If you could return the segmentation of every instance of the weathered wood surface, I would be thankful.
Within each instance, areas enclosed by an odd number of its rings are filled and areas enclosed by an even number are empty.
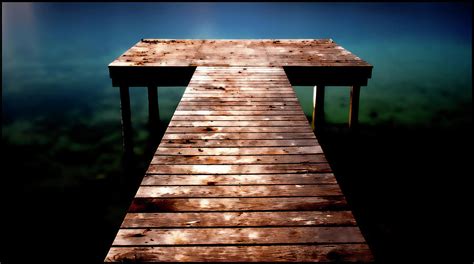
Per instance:
[[[259,87],[259,89],[269,89],[275,92],[274,88],[288,88],[283,85],[287,80],[287,76],[280,76],[267,69],[272,66],[285,67],[290,82],[295,85],[367,85],[367,79],[371,77],[372,66],[337,44],[331,39],[267,39],[251,40],[241,39],[237,40],[157,39],[143,39],[111,63],[109,67],[113,85],[142,86],[156,85],[160,86],[175,85],[186,85],[191,78],[193,69],[200,66],[213,67],[250,67],[261,66],[257,71],[261,76],[252,75],[254,83],[265,83],[265,87]],[[249,88],[241,91],[256,91],[247,85],[246,80],[233,80],[226,82],[227,74],[217,74],[213,76],[198,76],[193,77],[194,82],[208,85],[189,89],[188,92],[199,91],[212,91],[219,92],[220,85],[225,83],[226,87],[232,89]],[[234,68],[227,73],[249,76],[242,68]]]
[[[114,262],[205,261],[210,262],[245,261],[369,262],[373,260],[371,253],[358,227],[321,148],[302,111],[283,69],[279,67],[198,67],[188,86],[139,188],[105,261]],[[207,62],[218,60],[219,55],[213,55],[211,50],[199,46],[197,41],[193,45]],[[265,42],[254,46],[258,51],[247,59],[257,61],[261,51],[265,51]],[[170,63],[182,58],[180,54],[169,53]],[[219,45],[229,53],[239,50]],[[275,55],[275,60],[285,58]]]
[[[116,257],[126,263],[135,262],[230,262],[326,262],[334,262],[338,263],[345,262],[368,262],[372,261],[370,250],[366,244],[337,244],[307,245],[303,244],[301,245],[283,245],[261,246],[186,246],[164,247],[112,247],[109,254]]]
[[[294,212],[290,211],[278,211],[274,212],[230,212],[218,213],[214,212],[202,213],[128,213],[122,224],[122,228],[162,228],[185,227],[215,227],[224,226],[228,227],[245,226],[251,227],[268,226],[321,226],[330,225],[355,226],[356,224],[350,211],[298,211]]]
[[[268,227],[264,228],[260,227],[256,228],[250,227],[246,228],[236,227],[222,228],[218,229],[214,228],[198,228],[166,229],[158,228],[136,229],[120,229],[113,243],[114,246],[134,246],[189,245],[256,244],[295,244],[318,243],[324,244],[337,243],[361,243],[365,241],[357,227],[314,227],[298,226],[296,227]]]
[[[347,203],[343,196],[322,196],[320,197],[260,197],[208,198],[135,198],[132,202],[129,212],[190,212],[213,211],[303,211],[326,210],[347,210]]]
[[[269,39],[249,40],[242,39],[236,40],[209,40],[185,39],[177,40],[155,39],[143,39],[137,43],[130,49],[109,65],[113,66],[156,66],[160,67],[167,66],[222,66],[226,67],[233,66],[307,66],[371,66],[364,61],[337,44],[332,39],[289,39],[273,40]],[[262,68],[258,73],[265,73],[272,72]],[[255,80],[271,77],[272,76],[257,76]],[[199,80],[208,79],[209,75],[194,79]],[[232,73],[238,73],[241,69],[235,69]],[[276,78],[273,80],[277,81],[284,78]]]

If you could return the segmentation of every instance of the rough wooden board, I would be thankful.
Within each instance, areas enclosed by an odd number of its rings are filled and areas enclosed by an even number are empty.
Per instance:
[[[261,165],[254,164],[232,165],[150,165],[146,173],[153,174],[252,174],[263,173],[267,174],[280,173],[311,173],[330,172],[332,171],[328,163],[302,163],[300,164],[283,164]]]
[[[265,197],[255,198],[134,198],[128,212],[189,212],[214,211],[218,212],[231,211],[304,211],[327,210],[347,210],[347,203],[344,196],[325,196],[320,197],[285,197],[269,198]]]
[[[262,246],[239,246],[185,247],[112,247],[106,259],[106,262],[205,262],[227,262],[231,261],[238,262],[336,262],[346,262],[372,262],[373,260],[370,250],[366,244],[332,244],[330,245],[284,245]]]
[[[296,111],[302,109],[298,106],[289,106],[281,105],[255,106],[257,105],[249,106],[226,106],[208,105],[206,106],[202,105],[200,106],[178,106],[177,109],[179,111],[189,111],[200,110],[223,111],[270,111],[277,110],[282,111],[286,110],[291,111]]]
[[[239,127],[260,127],[265,126],[263,127],[276,126],[288,126],[289,122],[288,120],[282,121],[275,120],[245,121],[212,121],[214,120],[208,121],[184,121],[174,120],[169,123],[170,128],[171,127],[183,126],[188,127],[200,127],[204,126],[206,127],[211,126],[226,127],[224,126]],[[293,126],[307,126],[309,121],[294,121],[290,121]]]
[[[313,141],[310,139],[274,139],[250,140],[228,139],[217,140],[207,139],[192,139],[170,139],[163,141],[160,145],[160,147],[223,147],[228,147],[226,148],[235,147],[275,147],[298,146],[309,146],[318,145],[317,142]]]
[[[212,97],[200,98],[183,98],[182,97],[181,102],[247,102],[251,103],[256,102],[274,102],[278,103],[293,102],[298,102],[298,100],[296,97],[282,98],[246,98],[230,98],[215,96],[210,96]]]
[[[277,211],[275,212],[231,212],[217,213],[213,212],[189,213],[128,213],[123,222],[121,228],[165,228],[188,227],[256,227],[260,226],[264,227],[277,226],[333,226],[337,225],[342,226],[355,226],[356,223],[350,211],[300,211],[296,212],[286,211]]]
[[[258,155],[250,156],[231,155],[225,156],[178,156],[158,155],[154,156],[150,164],[155,164],[159,165],[172,164],[176,165],[183,164],[195,165],[202,164],[209,164],[207,165],[216,164],[278,164],[282,163],[286,164],[291,163],[323,163],[327,162],[326,158],[320,154],[313,154],[311,155],[272,155],[262,156]]]
[[[237,116],[246,115],[263,116],[276,115],[274,116],[293,115],[300,115],[302,110],[268,110],[260,111],[256,110],[248,111],[228,111],[206,110],[177,110],[173,115],[179,115],[192,116],[196,115],[213,116],[215,115],[220,116]]]
[[[271,39],[249,40],[180,40],[146,39],[139,42],[111,63],[108,67],[141,66],[155,67],[174,66],[290,66],[294,65],[301,66],[346,66],[344,65],[366,67],[370,65],[340,46],[330,39],[323,39],[319,40],[311,39],[286,40],[282,39],[276,40]],[[219,68],[211,68],[206,71],[219,71]],[[261,72],[272,72],[272,69],[266,69]],[[238,69],[243,73],[243,69]]]
[[[317,145],[312,146],[296,147],[240,147],[229,148],[225,147],[189,148],[179,148],[159,147],[156,153],[167,155],[267,155],[306,154],[318,154],[323,153],[321,147]]]
[[[286,126],[284,127],[223,127],[209,126],[207,127],[168,127],[165,133],[195,133],[206,132],[210,133],[214,132],[227,133],[287,133],[285,132],[292,133],[290,132],[302,133],[313,132],[309,126],[297,127]]]
[[[271,91],[273,92],[263,93],[237,93],[227,92],[222,94],[210,93],[195,93],[189,94],[185,93],[183,94],[183,98],[196,98],[218,96],[228,95],[229,97],[240,98],[289,98],[294,96],[294,94],[290,93],[279,93],[275,92]]]
[[[231,106],[251,106],[256,105],[254,106],[269,105],[298,105],[298,102],[295,101],[291,102],[274,102],[276,101],[268,102],[260,102],[256,101],[252,102],[246,101],[229,101],[225,102],[217,101],[212,102],[188,101],[181,101],[178,106],[197,106],[202,105],[204,106],[209,105],[220,106],[218,105]]]
[[[305,133],[301,132],[291,133],[212,133],[206,132],[208,133],[173,133],[165,134],[162,139],[164,140],[169,139],[173,140],[175,139],[179,139],[183,140],[188,139],[197,139],[206,140],[213,139],[217,140],[217,139],[221,140],[242,139],[248,140],[263,139],[315,139],[314,133]]]
[[[263,185],[286,184],[295,184],[299,185],[310,184],[337,184],[336,179],[332,173],[316,173],[312,174],[255,174],[219,175],[160,175],[146,174],[140,186],[155,185],[160,185],[164,186],[173,185],[185,186],[190,185],[212,185],[216,186],[225,185]]]
[[[138,190],[135,196],[137,198],[146,198],[169,197],[175,198],[190,197],[203,197],[207,198],[216,197],[287,197],[296,196],[301,197],[338,196],[342,195],[342,192],[337,184],[328,184],[326,185],[274,185],[252,186],[141,186]]]
[[[115,246],[128,246],[181,245],[209,245],[232,244],[277,244],[300,243],[317,243],[321,244],[340,243],[363,243],[364,239],[357,227],[300,227],[290,227],[248,228],[226,228],[172,229],[120,229],[113,244]]]

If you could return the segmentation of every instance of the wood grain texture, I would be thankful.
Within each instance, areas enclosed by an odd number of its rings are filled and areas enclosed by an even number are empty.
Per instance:
[[[146,245],[150,246],[159,245],[206,245],[235,244],[276,244],[299,243],[318,243],[322,244],[339,243],[361,243],[365,241],[357,227],[278,227],[280,228],[271,227],[269,228],[231,228],[167,229],[120,229],[114,241],[113,245],[118,246],[142,246]]]
[[[333,174],[331,173],[309,173],[305,174],[247,174],[225,175],[162,175],[146,174],[142,181],[141,185],[144,186],[153,185],[160,186],[177,185],[181,186],[194,185],[211,185],[215,186],[226,185],[264,185],[285,184],[283,185],[294,184],[300,185],[309,184],[336,184],[337,182]]]
[[[313,133],[305,133],[297,132],[295,133],[190,133],[174,134],[168,133],[164,135],[162,139],[164,140],[169,139],[167,140],[181,139],[179,140],[192,139],[203,139],[201,140],[209,139],[220,140],[243,139],[247,140],[256,139],[309,139],[316,140]]]
[[[235,155],[223,156],[163,156],[158,155],[153,157],[151,164],[163,165],[166,164],[189,164],[193,165],[206,164],[210,165],[215,164],[269,164],[292,163],[316,163],[320,162],[323,163],[327,161],[323,155],[312,154],[314,155],[271,155],[263,156],[259,155],[251,156],[252,155],[246,156]]]
[[[318,154],[323,153],[322,148],[317,145],[312,146],[296,147],[229,147],[209,147],[195,148],[185,147],[181,148],[175,147],[158,147],[156,154],[171,155],[241,155],[239,156],[248,155],[280,155],[307,154]]]
[[[281,147],[304,146],[317,146],[318,143],[310,139],[268,139],[250,140],[228,139],[169,139],[161,142],[159,146],[162,147],[187,147],[185,148],[194,147],[204,147],[202,148],[211,147],[224,147],[228,148],[233,147]]]
[[[338,263],[345,262],[354,262],[363,263],[372,262],[373,260],[370,250],[366,244],[332,244],[328,245],[283,245],[261,246],[218,246],[208,247],[204,246],[198,247],[185,247],[181,246],[173,247],[112,247],[106,258],[106,262],[209,262],[305,262],[334,262]]]
[[[121,228],[161,228],[194,227],[229,227],[248,226],[252,227],[287,226],[324,226],[328,225],[355,226],[356,223],[350,211],[303,211],[293,212],[277,211],[275,212],[231,212],[217,213],[213,212],[189,213],[128,213],[123,222]]]
[[[300,211],[335,210],[347,210],[347,202],[343,196],[324,196],[320,197],[277,197],[269,198],[265,197],[251,198],[160,198],[134,198],[128,212],[203,212],[214,211],[218,212],[235,211]]]
[[[288,124],[287,126],[281,127],[218,127],[214,126],[202,127],[168,127],[165,133],[180,133],[209,132],[236,133],[281,133],[298,132],[303,133],[308,132],[312,133],[312,129],[308,126],[298,127],[292,127]]]
[[[276,185],[254,186],[140,186],[135,196],[137,198],[175,197],[203,197],[207,198],[214,197],[287,197],[296,196],[300,197],[325,196],[339,196],[343,194],[337,184],[331,184],[329,185]]]
[[[199,127],[203,126],[206,127],[211,126],[224,127],[228,126],[235,127],[258,127],[265,126],[263,127],[280,126],[288,126],[288,121],[267,120],[259,121],[238,121],[234,120],[230,121],[214,121],[171,121],[169,124],[170,127],[177,127],[181,126],[188,127]],[[305,121],[298,121],[292,120],[291,123],[295,126],[307,126],[309,122]]]
[[[178,66],[287,66],[293,65],[318,67],[325,66],[353,66],[366,67],[370,65],[340,46],[330,39],[309,39],[289,40],[279,39],[243,40],[177,40],[155,39],[143,39],[111,63],[108,67],[123,67],[138,66],[155,67]],[[203,70],[203,72],[222,72],[218,67]],[[274,73],[273,69],[267,68],[258,73]],[[241,69],[231,72],[237,75],[239,71],[245,74],[245,70]],[[204,79],[200,75],[198,79]],[[268,77],[263,74],[263,78]]]
[[[253,174],[260,173],[264,174],[283,173],[311,173],[330,172],[332,171],[328,163],[302,163],[300,164],[285,164],[259,165],[255,164],[235,165],[150,165],[146,173],[151,174]]]
[[[227,66],[242,63],[251,63],[260,67],[197,67],[142,180],[126,216],[106,258],[106,262],[211,261],[286,261],[337,262],[346,261],[371,262],[373,258],[327,160],[300,106],[282,67],[263,67],[264,63],[286,63],[286,57],[280,55],[280,50],[288,53],[292,44],[284,41],[273,43],[245,41],[177,42],[180,50],[172,56],[166,45],[174,42],[146,41],[138,44],[131,55],[126,57],[133,64],[136,56],[146,58],[142,66],[151,67],[158,64],[177,65],[185,58],[192,61],[191,55],[182,53],[188,48],[194,49],[195,65],[207,64]],[[306,45],[312,45],[317,51],[301,47],[301,54],[292,55],[292,60],[299,61],[301,56],[324,57],[318,63],[326,65],[337,59],[355,60],[343,52],[337,56],[326,49],[337,49],[335,44],[329,41],[311,41]],[[151,56],[145,54],[153,46],[155,54]],[[216,48],[228,53],[215,53]],[[161,46],[170,54],[160,52]],[[158,58],[165,61],[152,62]]]

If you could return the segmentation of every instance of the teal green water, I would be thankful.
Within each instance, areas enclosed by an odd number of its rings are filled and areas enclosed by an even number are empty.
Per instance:
[[[130,198],[119,193],[117,179],[124,175],[121,163],[121,133],[119,96],[117,88],[111,86],[107,65],[142,38],[330,38],[374,66],[373,75],[367,86],[362,88],[360,103],[360,125],[375,134],[378,128],[441,129],[456,131],[472,125],[472,5],[463,3],[453,4],[440,3],[354,4],[302,3],[289,4],[265,3],[210,3],[202,4],[180,3],[61,4],[57,3],[2,3],[2,152],[7,153],[2,170],[2,175],[9,175],[23,196],[41,196],[51,193],[61,197],[77,192],[89,192],[104,204],[97,205],[96,219],[100,215],[99,227],[109,230],[100,248],[105,248],[120,222]],[[147,165],[146,143],[148,139],[146,89],[132,88],[131,93],[132,115],[136,151],[140,161],[137,167],[143,170]],[[341,126],[347,122],[349,89],[345,87],[328,87],[326,94],[326,118],[329,126]],[[185,87],[159,87],[160,116],[164,126],[170,120]],[[312,87],[294,87],[306,115],[311,116]]]

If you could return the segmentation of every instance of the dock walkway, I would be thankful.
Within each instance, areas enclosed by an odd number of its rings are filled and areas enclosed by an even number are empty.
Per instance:
[[[161,141],[104,262],[159,262],[164,261],[181,262],[262,261],[266,262],[283,261],[314,262],[369,262],[373,260],[371,252],[351,212],[321,148],[304,114],[284,69],[278,66],[198,66],[195,70],[170,123]]]

